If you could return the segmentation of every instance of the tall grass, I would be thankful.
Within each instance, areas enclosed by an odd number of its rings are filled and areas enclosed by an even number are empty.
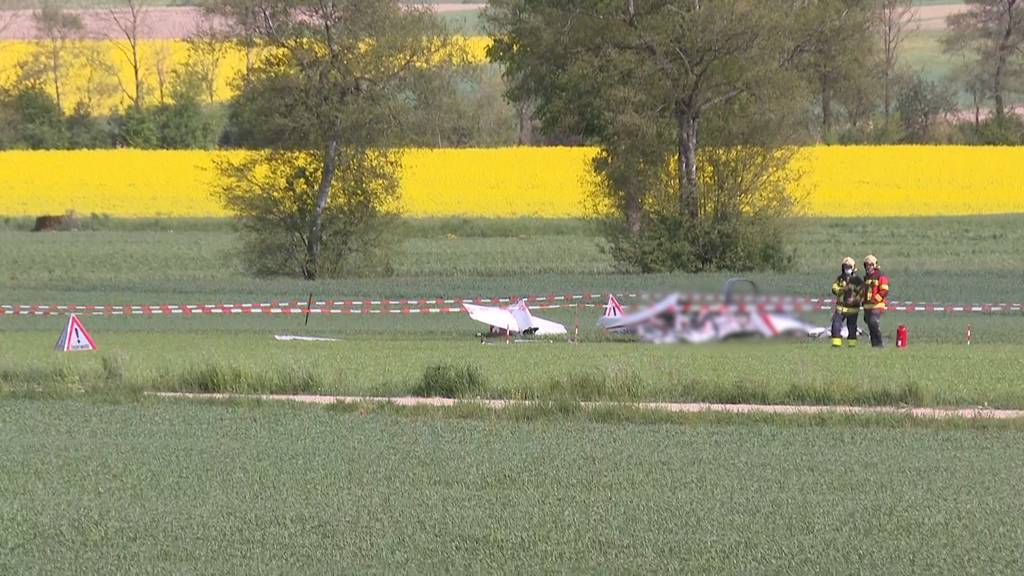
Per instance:
[[[486,388],[486,380],[479,368],[474,365],[457,365],[449,363],[429,365],[418,383],[413,387],[411,392],[412,396],[430,397],[459,398],[482,394]]]
[[[201,357],[174,364],[156,366],[115,353],[105,353],[98,362],[73,362],[63,357],[47,363],[0,367],[0,394],[38,394],[62,396],[124,389],[129,396],[143,390],[156,391],[240,394],[307,394],[512,399],[575,405],[581,402],[688,402],[817,405],[890,406],[941,406],[986,405],[1005,408],[1024,408],[1024,391],[1002,384],[972,383],[964,389],[940,384],[927,386],[917,379],[901,379],[897,372],[877,371],[878,378],[827,381],[752,374],[744,378],[735,374],[749,371],[751,366],[731,360],[734,367],[719,374],[708,372],[684,373],[668,366],[644,373],[628,365],[582,368],[536,358],[530,370],[511,374],[507,365],[488,363],[428,363],[418,376],[411,369],[374,382],[366,382],[373,369],[364,376],[344,368],[349,362],[342,357],[337,366],[315,357],[300,363],[284,357],[263,364],[218,357]]]

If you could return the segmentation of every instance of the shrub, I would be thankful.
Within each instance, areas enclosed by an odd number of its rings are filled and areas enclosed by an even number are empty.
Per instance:
[[[414,396],[423,397],[434,397],[457,398],[479,394],[486,386],[486,381],[479,368],[473,365],[466,365],[460,366],[449,364],[437,364],[427,367],[418,385],[412,392]]]

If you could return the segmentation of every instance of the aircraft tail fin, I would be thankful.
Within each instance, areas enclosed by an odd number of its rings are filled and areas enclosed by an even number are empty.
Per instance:
[[[508,309],[518,325],[519,332],[525,332],[534,326],[533,321],[532,316],[526,304],[525,300],[520,300]]]

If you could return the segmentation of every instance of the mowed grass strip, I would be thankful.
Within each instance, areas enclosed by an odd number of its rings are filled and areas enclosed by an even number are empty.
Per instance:
[[[1017,491],[1024,434],[1018,429],[948,429],[783,425],[749,422],[632,425],[598,423],[575,417],[518,422],[373,415],[274,405],[244,407],[158,401],[129,404],[0,400],[0,479],[5,496],[0,518],[0,571],[7,573],[65,572],[155,574],[198,571],[222,574],[369,572],[645,572],[818,574],[855,568],[866,573],[905,574],[960,573],[1013,574],[1019,567],[1024,517]]]
[[[1024,408],[1024,388],[1019,383],[1024,364],[1017,344],[916,344],[905,350],[868,348],[831,350],[826,341],[798,342],[741,342],[715,346],[661,346],[623,342],[502,344],[482,345],[474,340],[391,340],[370,338],[328,343],[275,342],[269,334],[112,334],[102,338],[93,330],[101,352],[64,355],[51,352],[57,334],[27,333],[6,336],[6,354],[0,361],[0,390],[6,394],[67,396],[98,388],[125,391],[159,391],[387,396],[428,395],[563,401],[648,401],[828,405],[947,406],[987,406],[995,408]],[[454,394],[435,392],[445,387],[424,384],[439,366],[450,366],[455,373],[473,372],[472,386],[453,385]]]

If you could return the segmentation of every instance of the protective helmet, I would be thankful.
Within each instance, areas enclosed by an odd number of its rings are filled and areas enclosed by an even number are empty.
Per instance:
[[[873,255],[867,255],[864,259],[864,263],[865,265],[869,265],[869,264],[876,267],[878,266],[878,262],[877,258]]]
[[[856,269],[856,265],[855,260],[851,257],[848,256],[843,258],[842,262],[842,266],[848,266],[854,269]]]

